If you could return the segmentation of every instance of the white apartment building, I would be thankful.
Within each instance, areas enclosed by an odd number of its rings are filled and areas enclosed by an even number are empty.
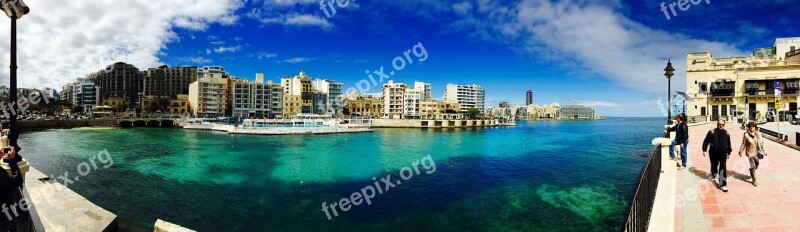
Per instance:
[[[404,97],[407,86],[402,83],[396,83],[395,84],[393,80],[389,80],[388,83],[383,85],[383,94],[384,104],[383,108],[384,118],[395,119],[401,119],[404,113]]]
[[[472,85],[466,85],[448,84],[444,96],[445,101],[455,102],[459,103],[460,108],[459,113],[466,114],[469,108],[475,108],[479,110],[480,114],[484,114],[485,108],[485,90],[479,86],[474,84]]]
[[[197,77],[202,77],[206,75],[207,74],[221,74],[223,78],[227,78],[229,74],[224,70],[224,67],[220,66],[205,66],[197,69]]]
[[[419,91],[422,95],[422,99],[421,100],[427,101],[432,100],[431,84],[423,82],[417,81],[414,84],[414,89],[415,91]]]
[[[420,117],[420,102],[424,100],[424,92],[416,89],[410,89],[410,88],[405,91],[404,96],[404,108],[403,113],[404,111],[403,117],[409,119],[415,119]]]
[[[314,96],[311,78],[302,70],[298,75],[291,77],[285,77],[281,78],[281,85],[283,88],[283,118],[290,118],[295,115],[303,113],[312,113]]]
[[[773,47],[754,49],[753,55],[715,58],[710,52],[687,53],[687,95],[691,98],[686,103],[686,111],[689,121],[699,121],[716,120],[720,118],[741,121],[745,118],[761,121],[773,121],[779,117],[773,116],[777,112],[783,120],[797,118],[798,95],[800,94],[800,37],[794,38],[777,38]]]
[[[73,102],[72,101],[73,106],[81,106],[83,110],[83,113],[90,113],[91,109],[95,106],[99,105],[100,101],[100,87],[95,85],[92,81],[83,81],[74,85],[73,94],[72,98]]]
[[[344,97],[342,91],[342,83],[337,83],[332,80],[322,79],[316,79],[312,81],[312,89],[317,97],[315,97],[315,103],[314,108],[323,108],[320,110],[314,110],[314,112],[322,111],[328,114],[335,116],[341,116],[343,111],[344,103],[342,102]]]

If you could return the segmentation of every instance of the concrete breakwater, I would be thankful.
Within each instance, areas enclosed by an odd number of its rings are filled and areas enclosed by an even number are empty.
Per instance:
[[[64,129],[80,127],[118,127],[119,125],[118,120],[108,119],[62,119],[60,120],[21,120],[17,122],[18,128],[22,131],[27,131],[49,129]],[[9,121],[5,120],[2,123],[2,128],[9,128]]]

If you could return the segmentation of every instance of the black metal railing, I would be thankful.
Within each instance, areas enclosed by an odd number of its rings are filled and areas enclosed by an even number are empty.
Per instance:
[[[656,192],[661,172],[661,158],[662,160],[661,144],[655,146],[655,148],[647,163],[642,170],[635,189],[630,199],[621,231],[625,232],[634,231],[632,232],[647,231],[655,199]]]

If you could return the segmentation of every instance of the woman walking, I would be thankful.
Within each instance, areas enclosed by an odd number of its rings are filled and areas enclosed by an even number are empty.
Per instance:
[[[752,184],[757,187],[756,170],[759,164],[759,160],[764,158],[766,151],[764,150],[763,139],[758,129],[757,125],[754,121],[750,121],[747,126],[747,130],[743,136],[743,142],[740,148],[739,155],[741,158],[744,151],[749,161],[749,167],[752,183]]]

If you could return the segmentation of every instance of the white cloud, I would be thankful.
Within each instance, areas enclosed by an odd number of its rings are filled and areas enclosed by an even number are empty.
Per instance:
[[[184,62],[189,64],[190,65],[196,65],[209,64],[214,62],[212,59],[203,57],[180,57],[182,58],[177,58],[177,61],[180,62]]]
[[[220,54],[228,52],[236,52],[241,50],[241,45],[236,45],[238,46],[231,46],[225,47],[227,46],[221,46],[216,48],[212,50],[208,49],[206,51],[207,54],[211,54],[213,52],[219,54]]]
[[[291,15],[286,18],[284,24],[292,26],[316,26],[326,28],[333,26],[327,21],[328,20],[316,15],[311,15],[307,14],[301,15]]]
[[[277,54],[273,53],[265,53],[261,52],[263,53],[259,53],[255,56],[259,59],[262,59],[273,58],[277,57]]]
[[[211,24],[217,23],[227,25],[235,23],[239,19],[233,12],[244,5],[241,0],[181,0],[159,1],[111,0],[96,0],[92,1],[27,1],[32,12],[18,21],[18,63],[19,87],[51,87],[60,89],[63,84],[101,69],[114,62],[121,61],[131,63],[142,69],[162,65],[157,55],[166,48],[166,44],[179,39],[173,29],[180,28],[197,31],[205,30]],[[10,39],[8,18],[0,21],[0,66],[9,67],[9,45]],[[3,67],[0,71],[0,82],[8,83],[9,70]]]
[[[304,12],[298,9],[307,7],[309,5],[317,4],[319,1],[309,0],[311,1],[303,0],[287,0],[283,1],[279,0],[269,0],[263,1],[264,5],[260,8],[254,8],[248,11],[245,15],[246,17],[257,21],[265,25],[276,25],[300,27],[316,27],[326,29],[330,29],[333,25],[328,18],[322,17],[321,11]]]
[[[303,63],[309,62],[315,59],[312,58],[298,57],[294,57],[296,58],[287,59],[280,62],[281,63],[292,63],[290,64]]]
[[[674,90],[685,89],[685,61],[687,52],[702,51],[711,51],[716,56],[722,56],[747,53],[737,49],[731,44],[697,39],[684,35],[653,29],[630,19],[617,12],[620,6],[619,2],[575,0],[523,0],[513,5],[502,5],[496,2],[484,0],[475,0],[454,5],[453,10],[462,17],[452,25],[458,29],[471,31],[473,35],[487,40],[500,42],[522,53],[575,69],[580,73],[596,74],[609,79],[618,85],[636,91],[647,93],[666,92],[666,79],[663,74],[668,59],[672,59],[674,66],[677,70],[672,82]]]

